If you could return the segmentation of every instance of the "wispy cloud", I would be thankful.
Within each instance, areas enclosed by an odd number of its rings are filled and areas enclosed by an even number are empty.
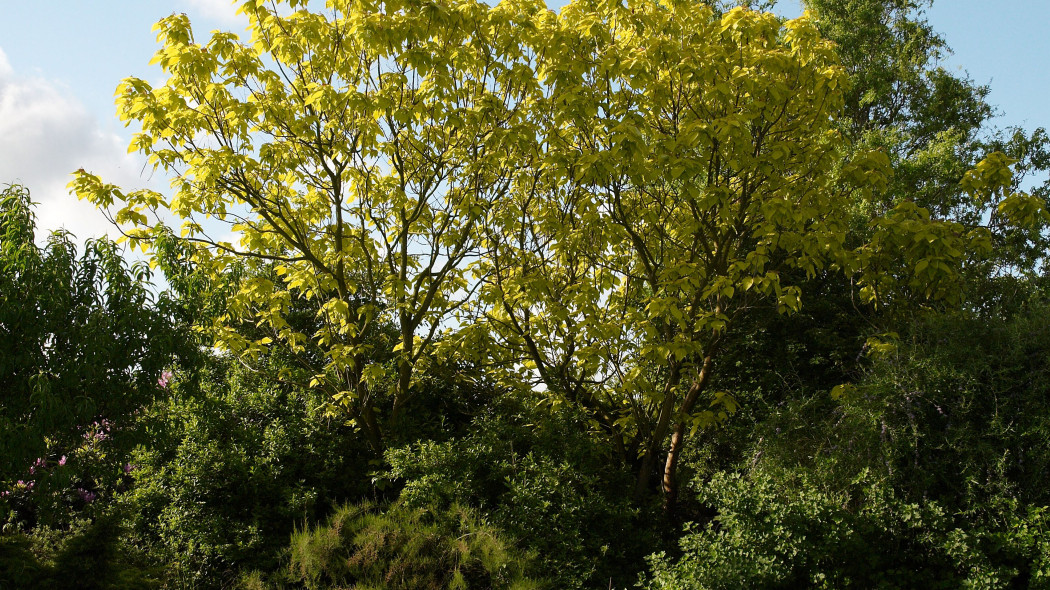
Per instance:
[[[104,180],[126,188],[150,187],[159,188],[142,176],[143,159],[126,153],[126,140],[115,134],[105,132],[94,117],[61,83],[36,76],[21,75],[13,67],[0,47],[0,184],[19,183],[26,186],[37,203],[38,239],[48,231],[64,227],[81,241],[106,234],[115,235],[116,231],[95,207],[70,195],[66,187],[74,170],[81,168],[100,174]]]
[[[187,6],[188,12],[210,19],[217,21],[225,25],[247,24],[247,21],[243,15],[236,14],[237,9],[241,2],[230,0],[182,0],[183,4]]]

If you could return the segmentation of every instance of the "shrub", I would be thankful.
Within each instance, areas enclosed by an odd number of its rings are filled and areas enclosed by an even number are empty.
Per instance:
[[[392,478],[404,484],[399,501],[412,508],[447,508],[456,504],[473,506],[520,545],[537,554],[535,573],[549,579],[555,588],[585,588],[608,585],[610,579],[624,582],[635,577],[645,554],[652,551],[656,519],[644,519],[641,512],[622,491],[630,489],[627,471],[617,464],[608,449],[589,438],[586,422],[572,413],[555,413],[521,400],[503,399],[474,421],[466,435],[441,442],[425,441],[386,452]]]
[[[870,481],[857,480],[849,490],[827,491],[794,474],[756,472],[749,477],[721,473],[699,488],[701,498],[710,504],[718,516],[708,523],[688,526],[680,541],[681,556],[676,559],[663,552],[650,557],[651,574],[640,583],[646,589],[795,588],[977,588],[1048,587],[1050,583],[1050,524],[1044,509],[1025,512],[1017,509],[1002,511],[997,521],[978,521],[950,516],[935,503],[903,503]]]
[[[19,533],[0,536],[0,588],[17,588],[25,590],[49,590],[55,588],[76,588],[86,590],[143,590],[160,587],[163,578],[161,569],[149,566],[140,554],[121,544],[121,518],[111,511],[90,519],[77,519],[61,529],[38,527],[29,534]]]
[[[171,575],[199,588],[225,588],[242,570],[276,571],[296,521],[323,519],[333,503],[363,496],[369,489],[370,455],[352,430],[322,412],[323,396],[273,379],[265,357],[252,369],[219,357],[197,380],[173,381],[171,399],[153,406],[142,419],[152,434],[150,447],[141,447],[133,459],[135,487],[122,498],[131,513],[129,542],[145,548],[156,562],[170,565]]]
[[[501,533],[485,523],[471,510],[455,505],[444,511],[431,511],[395,504],[384,511],[374,504],[364,503],[340,508],[324,526],[295,532],[291,544],[290,578],[311,590],[321,590],[330,588],[432,590],[459,589],[516,589],[539,588],[540,584],[524,576],[528,558],[504,540]]]

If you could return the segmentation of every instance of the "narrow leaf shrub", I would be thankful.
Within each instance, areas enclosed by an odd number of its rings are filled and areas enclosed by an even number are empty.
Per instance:
[[[324,525],[295,532],[291,542],[290,578],[310,590],[344,589],[371,590],[517,589],[540,588],[541,584],[524,576],[529,557],[508,543],[498,530],[483,522],[474,511],[458,506],[442,511],[431,511],[395,504],[383,511],[377,504],[366,502],[342,507]]]

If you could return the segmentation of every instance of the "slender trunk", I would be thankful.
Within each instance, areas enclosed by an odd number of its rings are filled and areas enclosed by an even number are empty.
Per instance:
[[[680,421],[676,426],[672,438],[664,469],[662,484],[664,496],[664,512],[669,518],[673,518],[676,512],[677,504],[678,488],[676,479],[677,475],[677,464],[683,444],[686,424]]]
[[[347,377],[350,386],[354,389],[356,396],[356,405],[351,414],[354,419],[360,421],[360,426],[370,447],[376,454],[381,456],[383,452],[383,433],[372,407],[371,398],[358,370],[353,370]],[[362,363],[360,358],[355,358],[354,367],[361,367]]]
[[[677,467],[684,444],[686,422],[680,420],[676,425],[668,451],[664,469],[662,487],[664,495],[664,504],[665,514],[669,517],[673,517],[676,507],[678,491],[677,472]],[[701,394],[706,388],[712,374],[713,354],[708,354],[704,359],[699,374],[692,384],[683,401],[681,412],[685,415],[691,412]]]
[[[675,407],[675,390],[680,380],[679,364],[673,363],[671,372],[665,385],[664,394],[656,427],[650,439],[647,443],[640,470],[636,480],[635,499],[640,500],[645,494],[649,485],[649,477],[656,464],[658,449],[667,433]]]
[[[361,414],[363,422],[363,429],[368,440],[370,446],[375,453],[381,456],[383,452],[382,433],[374,412],[366,399],[362,405]]]
[[[399,353],[399,357],[397,361],[398,371],[397,385],[389,418],[389,424],[396,428],[403,407],[407,401],[410,393],[411,381],[413,367],[411,362],[414,352],[414,330],[411,323],[411,319],[402,313],[400,320],[401,328],[401,341],[402,349]]]
[[[412,364],[405,359],[398,359],[398,381],[391,411],[390,420],[391,425],[395,425],[399,419],[402,409],[408,398],[411,385]]]

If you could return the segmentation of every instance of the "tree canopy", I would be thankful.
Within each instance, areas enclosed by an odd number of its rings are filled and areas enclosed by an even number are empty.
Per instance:
[[[986,88],[941,66],[948,47],[922,15],[930,0],[805,0],[810,12],[792,21],[766,13],[775,0],[575,0],[556,13],[534,0],[489,4],[466,0],[242,2],[250,33],[198,35],[183,14],[159,22],[161,83],[128,78],[118,88],[118,113],[136,132],[132,146],[173,182],[170,192],[126,190],[80,169],[70,187],[105,210],[152,265],[125,263],[118,243],[89,239],[81,254],[64,231],[37,238],[29,191],[15,184],[0,191],[0,586],[31,588],[515,588],[1044,587],[1050,578],[1050,428],[1047,379],[1050,369],[1047,185],[1031,181],[1050,170],[1050,141],[1044,130],[993,129]]]
[[[840,271],[857,280],[862,298],[873,301],[954,296],[962,260],[991,246],[987,224],[957,222],[905,198],[879,211],[866,232],[851,240],[858,204],[875,201],[889,189],[892,150],[850,137],[894,98],[856,98],[849,72],[810,14],[791,21],[741,7],[723,11],[681,2],[578,0],[556,15],[541,3],[511,0],[492,6],[471,1],[329,2],[325,13],[291,2],[245,2],[240,9],[252,23],[250,40],[220,31],[199,43],[185,15],[174,15],[157,24],[162,47],[154,58],[169,76],[161,87],[130,78],[118,90],[121,119],[142,127],[131,146],[174,177],[171,199],[149,190],[126,192],[82,170],[71,185],[80,196],[115,212],[131,243],[147,249],[166,233],[145,215],[162,209],[182,220],[181,234],[193,247],[193,262],[216,276],[244,261],[273,270],[246,277],[210,330],[218,345],[253,355],[275,340],[296,350],[312,340],[325,357],[312,382],[326,389],[379,450],[414,396],[428,362],[458,354],[494,368],[507,388],[543,388],[551,402],[580,405],[625,464],[637,465],[637,494],[644,495],[660,460],[668,503],[673,503],[678,458],[686,433],[722,420],[737,407],[732,395],[706,388],[719,350],[740,318],[763,305],[791,314],[804,304],[799,278]],[[1039,199],[1008,190],[1011,160],[993,153],[965,178],[968,192],[1012,222],[1033,224],[1047,215]],[[396,326],[393,364],[373,363],[370,326],[378,322]],[[294,298],[317,301],[315,331],[305,333],[287,321]],[[230,325],[247,317],[263,330],[251,339]],[[204,218],[226,222],[233,238],[214,237]]]

